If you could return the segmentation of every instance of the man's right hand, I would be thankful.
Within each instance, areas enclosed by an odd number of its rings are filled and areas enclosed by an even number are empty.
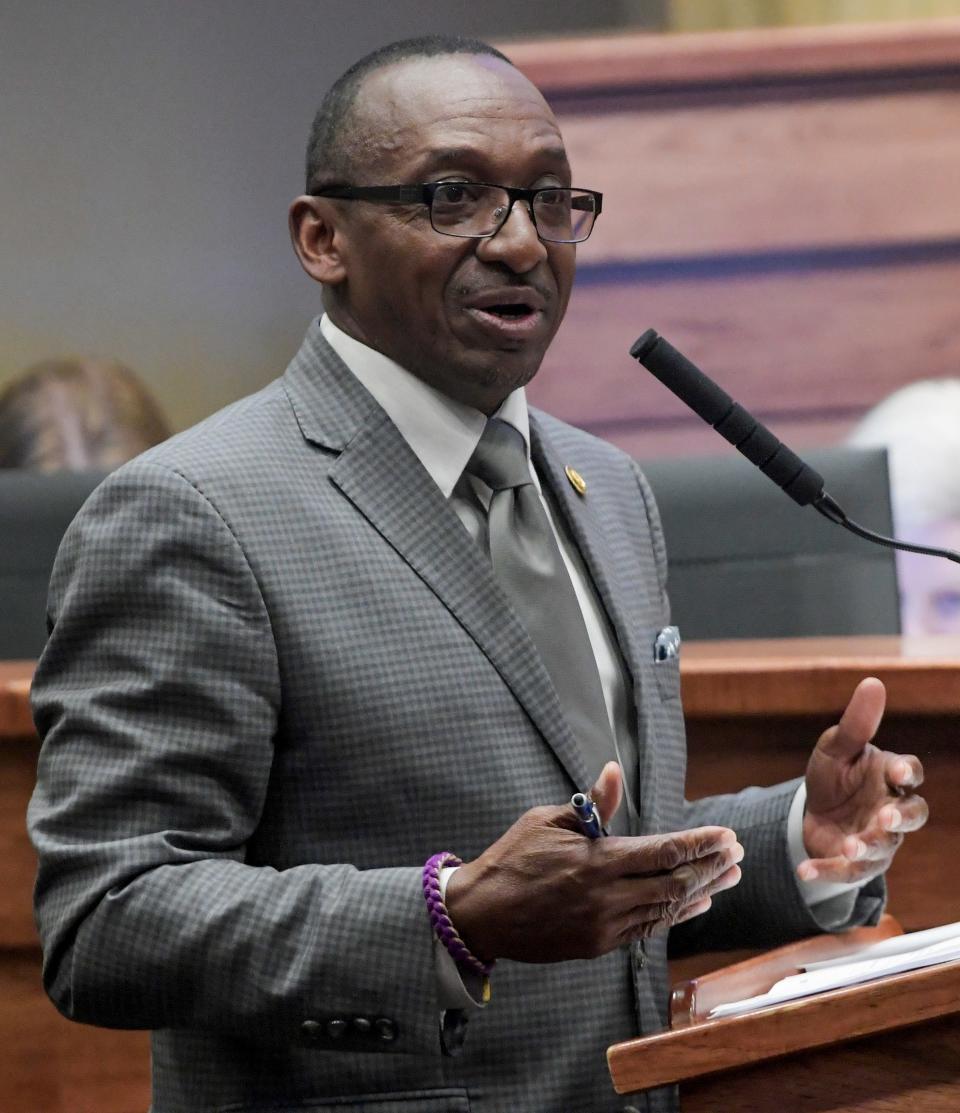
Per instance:
[[[702,913],[710,907],[712,895],[738,884],[743,851],[732,829],[708,827],[651,836],[588,839],[579,830],[572,806],[535,807],[520,817],[492,846],[451,875],[444,900],[456,930],[472,952],[485,961],[500,958],[539,963],[596,957],[626,943],[649,936]],[[591,793],[605,826],[618,808],[623,789],[619,765],[607,763]]]

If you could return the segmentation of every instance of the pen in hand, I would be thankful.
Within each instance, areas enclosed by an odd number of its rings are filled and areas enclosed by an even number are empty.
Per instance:
[[[585,793],[577,792],[571,797],[571,804],[576,813],[582,833],[591,839],[596,839],[606,835],[602,825],[596,804]]]

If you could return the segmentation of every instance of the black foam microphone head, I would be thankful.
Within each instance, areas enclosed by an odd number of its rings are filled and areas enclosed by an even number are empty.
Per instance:
[[[803,461],[689,360],[652,329],[648,329],[630,349],[630,354],[701,417],[802,506],[814,501],[823,494],[824,479]]]

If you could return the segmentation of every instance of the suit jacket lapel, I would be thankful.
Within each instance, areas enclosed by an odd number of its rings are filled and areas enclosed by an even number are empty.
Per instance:
[[[586,769],[538,652],[494,580],[488,561],[468,534],[452,508],[388,417],[339,359],[315,327],[288,371],[285,383],[304,435],[313,442],[341,452],[328,474],[331,481],[430,588],[475,641],[513,693],[578,788],[585,786]]]
[[[643,799],[652,786],[650,772],[651,755],[646,744],[647,725],[642,694],[643,663],[649,647],[644,644],[645,625],[631,608],[630,601],[636,588],[625,582],[620,569],[608,550],[603,526],[589,497],[589,486],[586,497],[576,494],[565,473],[566,462],[577,467],[578,460],[563,461],[542,431],[532,411],[530,421],[532,456],[539,475],[558,509],[582,557],[613,631],[633,684],[633,700],[637,718],[640,810],[642,820],[645,811]]]

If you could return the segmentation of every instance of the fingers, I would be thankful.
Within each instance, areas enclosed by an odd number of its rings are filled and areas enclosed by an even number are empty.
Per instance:
[[[849,835],[843,841],[842,856],[852,861],[867,861],[871,863],[882,863],[885,870],[903,841],[903,836],[920,829],[927,821],[929,809],[922,796],[908,796],[896,801],[881,808],[868,828],[855,835]]]
[[[849,836],[843,841],[841,854],[829,858],[807,859],[797,866],[797,876],[803,881],[840,882],[850,884],[859,884],[885,871],[903,840],[903,835],[885,832],[879,829],[854,836]]]
[[[855,758],[876,734],[885,709],[886,693],[883,683],[877,678],[867,677],[858,684],[839,722],[822,734],[816,746],[824,755],[837,760],[849,761]]]
[[[722,887],[728,887],[739,878],[739,863],[743,857],[743,848],[738,843],[733,848],[698,860],[695,864],[685,863],[673,870],[639,876],[622,876],[603,884],[608,915],[637,915],[641,907],[674,906],[685,905],[709,892],[721,891],[714,887],[722,881]]]
[[[452,875],[446,893],[447,911],[471,951],[486,958],[509,958],[516,961],[547,962],[596,957],[634,938],[654,933],[708,909],[712,896],[740,881],[739,862],[744,855],[733,831],[718,826],[652,836],[588,839],[577,831],[574,810],[568,805],[535,807],[524,813],[497,840]],[[615,806],[621,790],[619,767],[615,764],[606,766],[595,788],[606,809]]]
[[[744,853],[742,846],[738,844],[728,852],[722,852],[700,860],[695,864],[684,864],[665,876],[665,882],[668,892],[669,898],[675,901],[687,901],[714,885],[721,879],[735,876],[739,881],[739,865]],[[713,887],[712,892],[720,890]]]
[[[661,901],[672,904],[685,904],[707,892],[713,893],[729,887],[739,881],[740,875],[738,863],[742,861],[744,853],[743,847],[738,843],[731,848],[698,860],[694,863],[686,863],[667,873],[643,879],[654,888],[656,894],[651,901]]]
[[[610,876],[645,877],[674,871],[686,864],[695,864],[714,855],[731,852],[737,847],[742,858],[742,851],[734,831],[723,827],[701,827],[685,831],[638,837],[616,837],[604,840],[608,856],[607,870]]]
[[[648,937],[709,910],[714,895],[738,884],[741,878],[739,864],[745,854],[734,831],[723,827],[704,827],[652,836],[603,838],[590,844],[591,868],[600,884],[593,906],[611,942],[600,949]],[[608,762],[591,794],[602,816],[610,799],[620,800],[621,780],[619,765]]]
[[[673,926],[694,918],[708,911],[712,906],[712,899],[709,897],[705,897],[687,906],[673,921]]]
[[[879,809],[870,825],[861,832],[849,835],[844,839],[841,849],[843,855],[853,861],[864,860],[876,861],[891,858],[901,844],[906,833],[917,830],[925,824],[928,816],[928,805],[922,797],[911,796],[902,798]]]
[[[853,835],[846,838],[843,843],[841,857],[851,862],[881,862],[885,864],[892,859],[903,840],[903,835],[887,832],[879,828],[872,831],[863,833],[859,836]]]
[[[700,915],[710,909],[713,896],[738,884],[742,877],[739,865],[733,864],[698,889],[689,891],[683,896],[676,899],[637,905],[625,918],[621,933],[622,941],[627,942],[661,933],[671,927]]]
[[[925,799],[918,795],[912,794],[900,797],[883,806],[877,814],[877,824],[882,831],[906,833],[918,830],[924,826],[929,816],[929,808]]]
[[[797,869],[801,880],[857,881],[876,874],[887,868],[906,834],[922,828],[927,821],[929,809],[924,797],[909,795],[890,802],[878,810],[872,823],[862,831],[845,836],[840,846],[841,854],[830,858],[805,860]]]
[[[622,773],[618,762],[611,761],[606,763],[601,772],[589,795],[595,804],[600,815],[602,826],[607,827],[619,808],[622,798],[623,788]]]
[[[874,863],[857,863],[842,855],[831,858],[811,859],[800,863],[797,868],[797,875],[802,882],[836,882],[850,884],[859,884],[880,871]]]
[[[887,783],[894,792],[901,793],[911,792],[923,784],[924,774],[922,765],[918,758],[913,755],[900,755],[890,753],[886,754],[885,776]]]
[[[608,907],[605,914],[616,919],[618,936],[624,942],[649,936],[702,913],[710,907],[713,896],[738,884],[741,878],[739,863],[743,856],[743,847],[735,846],[692,863],[685,863],[670,872],[639,878],[623,878],[607,890]]]
[[[886,870],[903,841],[905,835],[923,827],[928,820],[929,808],[924,798],[912,793],[891,799],[876,810],[870,823],[861,831],[846,835],[836,847],[841,853],[830,857],[808,859],[800,863],[797,870],[798,877],[804,881],[834,881],[850,883],[860,883]]]
[[[879,858],[868,856],[855,860],[843,854],[832,858],[806,860],[797,866],[797,875],[801,881],[811,882],[840,883],[851,885],[861,885],[887,871],[896,846],[889,853]]]
[[[631,910],[630,915],[638,924],[654,920],[672,920],[682,911],[738,884],[742,876],[739,864],[730,864],[718,869],[717,873],[695,886],[690,885],[686,879],[678,882],[675,876],[663,882],[664,898],[647,904],[638,904]]]

